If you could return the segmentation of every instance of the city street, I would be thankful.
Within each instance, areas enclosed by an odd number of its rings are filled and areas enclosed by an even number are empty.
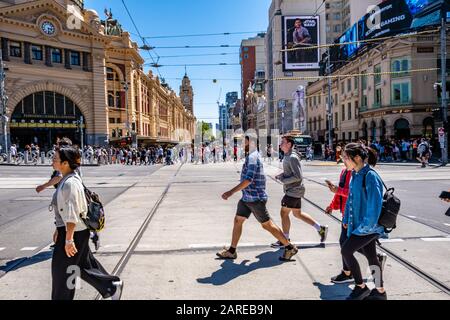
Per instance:
[[[325,245],[321,245],[314,229],[299,221],[292,220],[291,239],[300,249],[293,263],[282,263],[278,259],[282,252],[269,247],[274,240],[252,217],[245,223],[236,261],[217,261],[215,253],[229,244],[235,210],[240,195],[235,195],[228,201],[221,200],[221,194],[237,184],[242,163],[229,163],[156,167],[124,166],[119,165],[82,168],[86,184],[100,195],[106,207],[107,222],[105,230],[101,234],[101,249],[95,254],[107,270],[121,276],[125,283],[123,299],[151,300],[168,299],[182,300],[239,299],[273,299],[342,300],[350,293],[352,286],[331,284],[330,279],[341,271],[341,261],[338,241],[340,230],[337,212],[331,218],[322,212],[333,196],[323,185],[325,178],[336,182],[342,167],[334,164],[316,161],[304,164],[305,185],[307,190],[302,208],[320,222],[329,225],[330,231]],[[422,169],[415,165],[394,165],[382,165],[376,168],[387,185],[396,188],[396,193],[403,203],[397,228],[388,240],[382,240],[382,247],[388,255],[385,271],[385,285],[390,300],[430,299],[449,300],[450,217],[443,215],[449,206],[438,198],[441,191],[449,189],[450,168],[437,167]],[[33,189],[47,179],[51,172],[49,167],[0,167],[1,208],[0,216],[0,299],[49,299],[51,290],[51,238],[53,230],[53,217],[47,208],[51,199],[52,189],[37,195]],[[279,172],[279,162],[265,163],[269,198],[268,209],[276,223],[280,224],[279,211],[283,188],[273,179]],[[94,289],[83,281],[75,299],[90,300],[98,298]],[[368,264],[362,256],[358,256],[364,275]]]

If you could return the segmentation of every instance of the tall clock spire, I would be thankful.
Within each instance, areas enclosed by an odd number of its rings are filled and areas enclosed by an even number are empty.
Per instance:
[[[184,78],[183,76],[182,84],[180,87],[180,93],[179,95],[181,99],[182,103],[186,110],[194,114],[193,103],[194,96],[193,89],[191,85],[191,83],[186,71]]]

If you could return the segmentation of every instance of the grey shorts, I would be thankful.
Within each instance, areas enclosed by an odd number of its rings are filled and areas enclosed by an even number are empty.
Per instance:
[[[237,207],[237,211],[236,215],[248,219],[252,213],[258,221],[262,224],[267,222],[271,220],[270,216],[266,207],[266,205],[267,201],[247,202],[240,200]]]

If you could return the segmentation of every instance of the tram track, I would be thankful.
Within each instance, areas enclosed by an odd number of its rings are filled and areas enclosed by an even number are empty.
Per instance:
[[[123,271],[129,262],[135,251],[139,243],[153,218],[161,205],[165,199],[171,187],[174,183],[174,181],[178,174],[181,170],[184,164],[181,164],[180,166],[171,178],[167,184],[165,189],[157,200],[153,207],[150,211],[138,230],[125,252],[120,259],[113,270],[112,275],[116,276],[120,276]],[[94,300],[101,300],[102,298],[99,293],[95,296]]]
[[[19,257],[8,262],[6,268],[0,271],[0,279],[10,272],[21,267],[21,266],[30,261],[34,257],[40,253],[46,248],[50,246],[53,242],[48,243],[48,244],[38,247],[35,252],[38,252],[29,256],[23,257]],[[145,179],[154,174],[163,167],[157,169],[150,174],[145,176],[141,179],[133,184],[127,187],[119,193],[113,198],[103,204],[106,207],[110,203],[131,189],[135,187]],[[17,221],[23,219],[33,213],[33,212],[20,216],[13,220]],[[0,229],[6,225],[8,225],[13,221],[8,221],[8,222],[0,226]],[[34,213],[38,211],[40,210],[35,210]]]
[[[450,296],[450,288],[445,282],[441,281],[422,269],[412,263],[413,262],[408,261],[393,251],[385,247],[382,243],[378,243],[377,245],[380,250],[396,261],[400,264],[438,289]],[[325,209],[313,201],[309,199],[304,197],[303,199],[308,203],[317,209],[324,213],[326,213]],[[326,214],[327,218],[328,217],[340,225],[342,222],[340,219],[332,215]],[[268,175],[268,177],[276,183],[281,185],[281,183],[272,176]],[[312,181],[325,187],[322,183],[315,181],[311,179],[305,178],[305,180]]]

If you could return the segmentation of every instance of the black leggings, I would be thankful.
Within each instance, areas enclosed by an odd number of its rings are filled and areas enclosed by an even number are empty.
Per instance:
[[[379,238],[379,234],[370,234],[372,235],[361,236],[351,235],[342,246],[341,252],[345,267],[348,267],[348,271],[350,271],[354,278],[357,285],[363,285],[363,279],[358,261],[354,256],[354,253],[358,251],[364,255],[367,259],[377,287],[383,287],[383,278],[380,261],[377,256],[376,247],[376,242]]]
[[[75,293],[75,289],[72,285],[74,281],[70,281],[68,286],[68,280],[72,280],[76,268],[79,268],[81,278],[95,288],[105,298],[111,297],[115,292],[116,288],[112,283],[120,280],[118,277],[110,275],[94,257],[89,247],[90,232],[87,230],[74,233],[74,241],[78,252],[74,257],[70,258],[66,255],[65,249],[66,229],[63,227],[58,229],[58,235],[53,254],[52,265],[52,300],[73,300]]]

